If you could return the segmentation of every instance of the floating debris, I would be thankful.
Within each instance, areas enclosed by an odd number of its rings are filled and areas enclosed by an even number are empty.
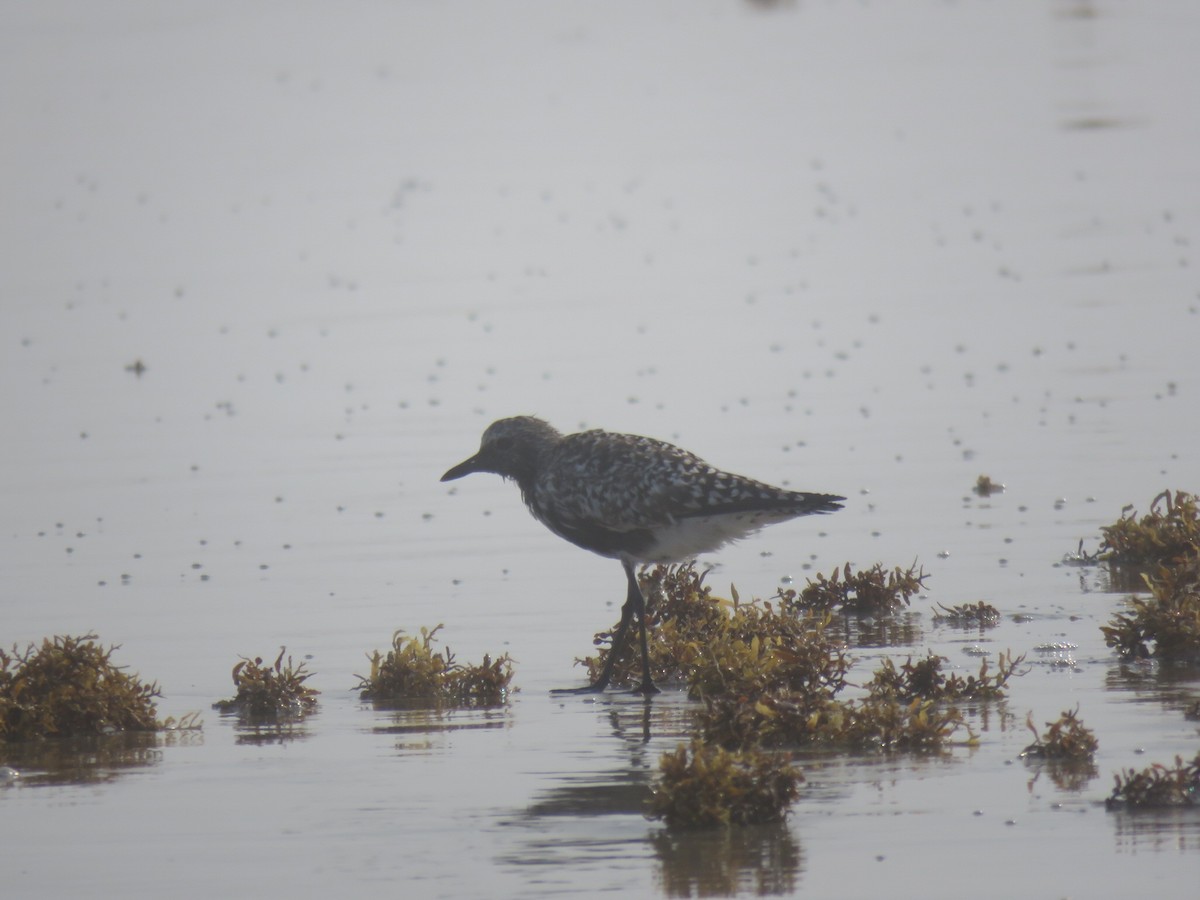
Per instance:
[[[985,497],[998,493],[1003,493],[1006,488],[1006,484],[995,482],[986,474],[981,474],[972,489],[978,496]]]
[[[1083,547],[1083,540],[1081,537],[1077,549],[1074,553],[1065,553],[1060,563],[1069,566],[1087,566],[1096,565],[1104,560],[1098,550],[1096,553],[1088,553]]]

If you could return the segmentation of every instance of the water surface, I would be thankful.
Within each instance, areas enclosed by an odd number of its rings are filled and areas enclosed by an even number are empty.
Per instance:
[[[1120,663],[1098,632],[1122,601],[1099,572],[1058,563],[1133,502],[1143,510],[1162,488],[1197,490],[1200,449],[1195,421],[1200,110],[1188,94],[1200,14],[1179,0],[1125,7],[1071,2],[711,3],[362,4],[351,10],[244,4],[43,3],[0,12],[0,109],[15,128],[3,151],[2,404],[0,543],[6,582],[0,605],[5,644],[93,630],[134,670],[163,686],[162,715],[205,711],[202,732],[85,749],[74,759],[7,759],[23,776],[0,789],[5,889],[15,896],[317,896],[382,888],[424,897],[757,894],[980,896],[1191,896],[1200,848],[1197,816],[1105,812],[1113,772],[1195,753],[1198,729],[1180,711],[1199,691],[1195,674]],[[733,472],[851,498],[838,516],[780,525],[707,561],[716,591],[761,596],[842,564],[923,565],[932,576],[897,645],[879,637],[854,650],[862,680],[883,655],[942,653],[965,672],[1009,647],[1030,661],[1006,703],[968,713],[980,744],[938,756],[805,756],[806,786],[785,826],[677,835],[642,815],[659,756],[687,735],[695,709],[683,696],[552,698],[548,689],[582,681],[573,661],[615,617],[625,588],[618,567],[556,540],[528,517],[511,485],[481,476],[442,486],[437,476],[473,451],[488,421],[536,412],[565,429],[600,426],[674,440]],[[461,659],[511,652],[520,691],[504,710],[397,715],[361,704],[350,687],[394,631],[435,625]],[[320,712],[283,734],[255,734],[211,712],[239,655],[274,655],[281,645],[316,672]],[[1018,760],[1029,712],[1040,725],[1074,706],[1100,739],[1096,778],[1071,790]],[[983,600],[1002,611],[1003,624],[982,636],[932,624],[933,607]],[[985,472],[1009,489],[984,500],[969,490]],[[1069,658],[1034,647],[1070,643]]]

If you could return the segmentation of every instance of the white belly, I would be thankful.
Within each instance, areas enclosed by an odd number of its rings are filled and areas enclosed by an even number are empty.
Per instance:
[[[683,519],[672,524],[653,528],[656,540],[653,546],[635,559],[640,562],[653,563],[668,563],[685,561],[713,551],[726,544],[752,535],[764,526],[789,519],[794,516],[759,512],[740,513]]]

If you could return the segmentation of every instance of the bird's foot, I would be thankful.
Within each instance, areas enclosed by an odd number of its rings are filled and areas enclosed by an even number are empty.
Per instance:
[[[568,688],[552,689],[550,693],[553,695],[568,695],[566,694],[581,695],[595,693],[602,693],[607,686],[606,682],[598,682],[574,688]]]
[[[567,688],[553,689],[549,692],[553,695],[582,695],[600,693],[605,691],[607,684],[598,682],[574,688]],[[631,689],[631,693],[648,697],[652,696],[661,692],[652,682],[647,681]]]

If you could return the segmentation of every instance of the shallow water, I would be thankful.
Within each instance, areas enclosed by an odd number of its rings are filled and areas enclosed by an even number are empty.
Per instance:
[[[1058,564],[1132,502],[1142,511],[1163,487],[1197,490],[1200,293],[1193,256],[1200,215],[1200,111],[1189,95],[1200,16],[1188,3],[741,4],[737,2],[503,6],[475,2],[301,9],[231,4],[39,4],[0,11],[0,110],[20,127],[3,149],[0,389],[4,645],[95,630],[125,664],[163,687],[162,716],[204,711],[203,731],[85,747],[57,759],[4,758],[23,775],[0,790],[5,895],[311,896],[379,886],[428,897],[741,894],[988,896],[1191,896],[1200,860],[1200,816],[1105,812],[1113,772],[1195,753],[1198,729],[1180,713],[1198,677],[1118,662],[1098,632],[1122,600],[1097,571]],[[582,680],[572,662],[615,617],[624,590],[620,569],[547,535],[498,478],[438,484],[494,417],[535,411],[563,428],[601,426],[674,440],[733,472],[851,498],[839,515],[780,525],[715,557],[711,585],[758,597],[843,563],[922,564],[932,576],[898,647],[873,639],[854,651],[863,677],[882,656],[938,652],[974,672],[978,650],[1029,654],[1005,704],[969,714],[981,744],[939,757],[805,757],[806,787],[786,826],[712,834],[671,835],[642,815],[659,756],[686,735],[694,708],[681,696],[560,698],[547,691]],[[511,652],[520,693],[502,710],[398,715],[360,704],[350,686],[394,630],[437,625],[460,659]],[[316,672],[320,712],[284,734],[254,734],[211,712],[239,655],[274,655],[281,644]],[[1028,712],[1040,724],[1075,706],[1100,739],[1096,778],[1070,791],[1019,760]],[[933,607],[983,599],[1001,609],[1003,624],[982,635],[932,624]],[[1009,488],[984,500],[969,490],[983,472]],[[1070,658],[1034,647],[1071,643]]]

